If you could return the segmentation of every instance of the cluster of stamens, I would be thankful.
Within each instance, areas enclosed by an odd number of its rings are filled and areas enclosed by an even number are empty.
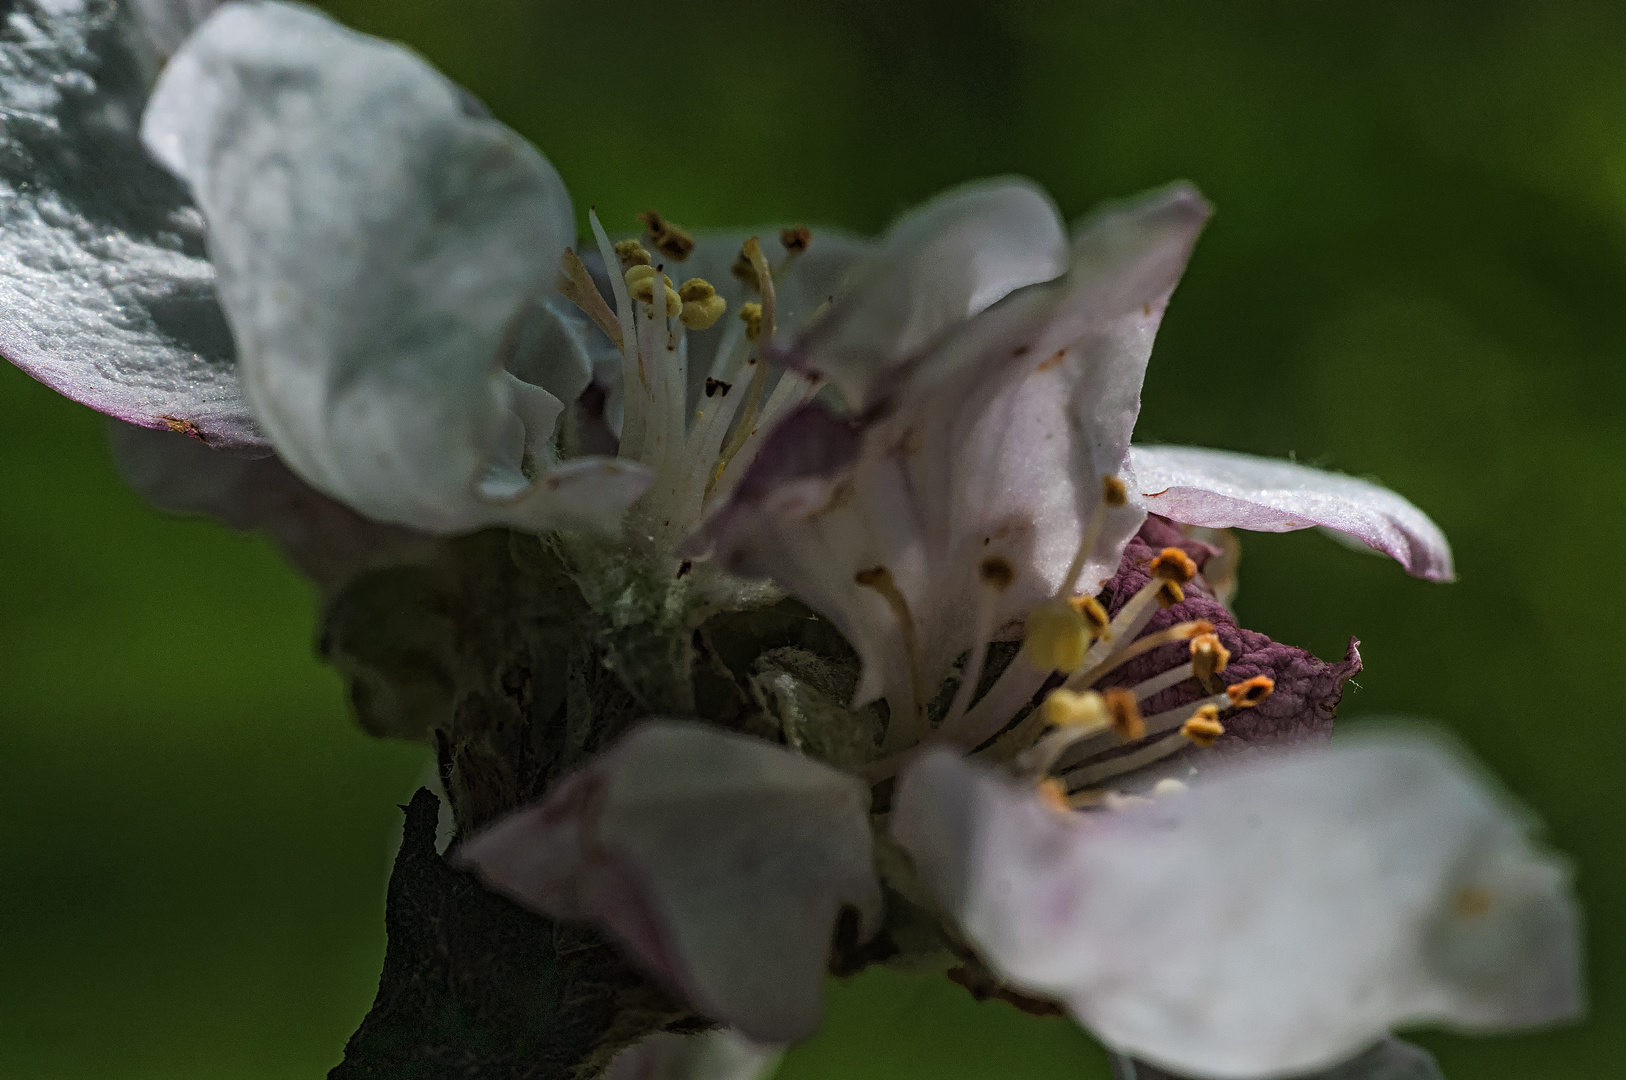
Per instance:
[[[1079,550],[1060,589],[1027,613],[1021,652],[973,705],[992,626],[993,600],[1010,584],[1013,569],[999,556],[984,560],[980,572],[983,598],[959,691],[931,740],[956,743],[975,756],[999,762],[1032,781],[1050,804],[1071,809],[1120,806],[1129,798],[1114,786],[1190,748],[1209,749],[1226,733],[1222,717],[1260,703],[1274,691],[1273,679],[1262,675],[1229,684],[1223,677],[1231,656],[1208,620],[1183,621],[1149,634],[1144,632],[1155,613],[1183,602],[1186,588],[1199,573],[1196,563],[1177,547],[1164,548],[1148,564],[1149,580],[1110,617],[1095,597],[1074,595],[1082,569],[1099,538],[1107,510],[1127,501],[1122,482],[1109,476],[1103,480],[1101,500],[1084,531]],[[1129,687],[1102,687],[1101,682],[1131,660],[1182,642],[1184,660]],[[1188,704],[1145,716],[1141,706],[1155,695],[1193,680],[1207,695]],[[868,770],[873,780],[892,774],[902,756],[895,753]],[[1166,777],[1150,788],[1154,796],[1184,789],[1172,777]],[[1047,687],[1038,705],[1015,722],[1030,699]]]
[[[740,305],[737,321],[724,331],[694,413],[688,402],[689,362],[686,332],[711,330],[727,312],[728,304],[712,283],[696,276],[675,284],[666,267],[686,261],[696,245],[687,231],[651,210],[639,215],[645,236],[612,243],[594,211],[588,214],[610,282],[614,302],[605,299],[581,259],[571,250],[563,257],[558,289],[600,328],[622,354],[623,416],[618,455],[648,465],[654,475],[649,490],[635,509],[634,519],[659,545],[687,533],[713,499],[730,488],[773,421],[817,392],[815,381],[787,371],[768,394],[768,370],[760,349],[774,334],[775,282],[811,244],[812,235],[804,226],[783,230],[780,238],[785,254],[777,265],[770,265],[756,237],[744,243],[732,271],[757,297]],[[747,373],[750,379],[743,393],[731,393]]]

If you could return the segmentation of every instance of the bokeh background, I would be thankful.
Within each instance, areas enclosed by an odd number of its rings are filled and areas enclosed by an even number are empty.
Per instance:
[[[1247,540],[1239,607],[1247,624],[1332,657],[1355,632],[1368,662],[1343,714],[1403,713],[1436,718],[1460,732],[1573,857],[1590,922],[1591,1020],[1564,1031],[1482,1041],[1420,1033],[1454,1079],[1613,1076],[1626,1052],[1626,883],[1621,852],[1623,577],[1618,568],[1626,478],[1626,8],[1609,2],[1129,3],[832,0],[824,3],[618,4],[513,0],[335,0],[325,6],[357,28],[410,42],[546,151],[578,198],[627,231],[647,205],[693,227],[795,221],[870,231],[941,187],[988,174],[1024,173],[1046,184],[1067,214],[1178,177],[1196,181],[1219,209],[1171,308],[1151,367],[1139,437],[1281,455],[1382,479],[1430,511],[1456,542],[1461,582],[1431,587],[1310,533]],[[22,1078],[307,1078],[324,1074],[371,1001],[380,961],[386,848],[425,760],[413,747],[369,741],[349,723],[337,678],[312,658],[313,596],[262,540],[149,513],[113,476],[98,418],[0,364],[0,1076]],[[946,984],[872,975],[831,987],[829,1029],[789,1057],[782,1078],[1104,1077],[1102,1053],[1072,1026],[973,1002]]]

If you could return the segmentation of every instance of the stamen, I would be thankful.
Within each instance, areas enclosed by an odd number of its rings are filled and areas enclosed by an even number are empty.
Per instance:
[[[738,316],[746,326],[746,336],[747,340],[754,343],[761,337],[762,313],[762,305],[755,302],[748,302],[741,305]]]
[[[627,239],[618,242],[614,245],[616,254],[624,271],[636,265],[650,266],[653,262],[651,255],[637,239]]]
[[[716,468],[707,487],[707,495],[722,476],[730,462],[754,431],[766,381],[767,367],[760,350],[754,360],[755,368],[743,410],[733,432],[719,455]],[[775,294],[772,275],[757,237],[750,237],[742,246],[742,251],[754,270],[762,300],[759,306],[760,320],[757,324],[757,338],[771,341],[774,332]],[[746,309],[754,305],[743,304],[740,317],[745,318]]]
[[[634,299],[653,306],[655,301],[654,294],[655,268],[647,265],[634,265],[627,270],[624,276],[630,295]],[[676,315],[682,307],[683,301],[675,289],[670,278],[661,273],[660,278],[664,283],[665,316]]]
[[[1182,602],[1185,598],[1182,587],[1176,582],[1165,580],[1160,582],[1156,594],[1156,599],[1159,607],[1166,609]]]
[[[1094,596],[1074,596],[1067,601],[1070,606],[1083,617],[1092,638],[1104,638],[1108,636],[1110,625],[1110,618],[1105,609]]]
[[[800,254],[806,251],[810,245],[812,238],[811,232],[805,225],[798,225],[793,227],[782,229],[780,233],[780,240],[787,253],[794,254]]]
[[[1039,782],[1037,786],[1037,793],[1042,803],[1050,809],[1057,812],[1070,814],[1073,808],[1069,801],[1065,785],[1059,780],[1052,778],[1047,778]]]
[[[713,286],[702,278],[692,278],[687,280],[678,288],[677,293],[682,302],[680,318],[684,326],[691,330],[705,330],[714,325],[726,311],[727,304],[725,299],[717,294]]]
[[[751,261],[742,250],[736,257],[730,267],[730,275],[749,288],[758,289],[758,279],[756,271]]]
[[[957,725],[969,706],[981,677],[992,632],[995,609],[998,597],[1014,582],[1015,569],[1001,556],[991,556],[984,559],[979,566],[980,585],[977,611],[973,624],[972,641],[959,687],[940,728],[944,730],[952,730],[951,725]]]
[[[1092,787],[1112,778],[1137,771],[1186,749],[1193,744],[1182,734],[1176,733],[1154,741],[1137,750],[1100,762],[1075,769],[1064,775],[1070,792],[1078,793],[1082,789]]]
[[[620,350],[624,346],[621,325],[598,289],[587,269],[573,249],[567,248],[561,259],[561,275],[556,284],[557,290],[588,316]]]
[[[1152,577],[1182,585],[1190,582],[1198,573],[1198,566],[1186,553],[1175,547],[1166,547],[1151,562],[1149,570]]]
[[[898,625],[910,670],[910,686],[912,701],[898,703],[900,712],[910,713],[917,742],[930,734],[926,713],[926,693],[916,629],[907,599],[898,588],[889,570],[883,565],[857,572],[854,579],[858,585],[874,590],[886,601]],[[885,736],[883,750],[896,749],[908,730],[902,722],[904,717],[895,715]]]
[[[1258,705],[1274,691],[1274,681],[1270,676],[1259,675],[1228,687],[1225,692],[1231,706],[1235,708],[1246,708]]]
[[[1146,723],[1140,712],[1133,692],[1120,688],[1111,688],[1102,695],[1112,729],[1121,741],[1130,742],[1140,739],[1146,734]]]
[[[616,314],[622,330],[621,341],[623,386],[624,390],[624,414],[619,456],[636,457],[642,448],[644,402],[642,353],[638,343],[634,311],[622,275],[610,273],[609,279],[616,302]],[[588,218],[606,269],[618,265],[618,258],[595,209],[590,207]]]
[[[1217,674],[1224,671],[1230,658],[1230,653],[1215,633],[1204,633],[1193,638],[1190,645],[1191,663],[1194,676],[1211,692],[1217,692],[1218,687],[1213,683]]]
[[[1218,717],[1218,709],[1212,705],[1206,705],[1199,708],[1193,716],[1184,722],[1180,730],[1180,734],[1197,746],[1204,749],[1212,747],[1223,734],[1225,730]]]
[[[1082,729],[1090,733],[1106,729],[1112,722],[1105,700],[1102,695],[1092,690],[1079,693],[1059,688],[1047,696],[1041,708],[1044,721],[1052,727]]]
[[[1089,629],[1083,616],[1066,603],[1046,602],[1035,606],[1026,617],[1022,654],[1033,667],[1043,672],[1058,671],[1069,673],[1077,669],[1084,659],[1089,641]]]
[[[683,228],[666,220],[656,211],[652,209],[635,215],[645,226],[653,246],[665,256],[679,262],[685,261],[693,252],[695,245],[693,237]]]
[[[1123,505],[1127,500],[1126,490],[1121,479],[1107,474],[1101,478],[1101,496],[1084,529],[1071,564],[1056,595],[1063,598],[1070,598],[1076,590],[1080,576],[1105,526],[1106,508]]]

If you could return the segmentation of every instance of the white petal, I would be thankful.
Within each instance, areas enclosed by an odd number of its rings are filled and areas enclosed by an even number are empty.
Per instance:
[[[789,348],[784,361],[807,372],[828,376],[854,407],[863,403],[874,380],[897,363],[921,352],[942,334],[1021,287],[1056,277],[1067,267],[1067,241],[1057,212],[1044,192],[1026,180],[977,182],[944,194],[909,213],[892,228],[881,251],[859,264],[828,312]]]
[[[371,521],[306,485],[274,457],[249,459],[213,449],[180,433],[147,429],[109,420],[109,433],[115,464],[125,482],[160,510],[173,514],[210,516],[239,531],[263,530],[277,543],[289,560],[322,590],[331,593],[360,571],[427,558],[433,540],[425,535]]]
[[[1432,1055],[1419,1047],[1395,1038],[1388,1038],[1348,1061],[1311,1076],[1300,1076],[1294,1080],[1444,1080]],[[1182,1080],[1152,1066],[1134,1061],[1125,1055],[1114,1055],[1112,1062],[1114,1080]]]
[[[1450,750],[1431,738],[1391,733],[1254,762],[1209,776],[1181,796],[1132,810],[1083,816],[1056,814],[1019,786],[943,752],[926,757],[904,776],[895,805],[892,830],[990,964],[1017,987],[1058,997],[1109,1046],[1175,1072],[1240,1080],[1306,1072],[1348,1058],[1401,1022],[1436,1021],[1471,1030],[1521,1027],[1573,1018],[1579,1010],[1577,918],[1563,867],[1531,847],[1523,817],[1505,807]]]
[[[1441,530],[1422,511],[1401,496],[1371,482],[1282,461],[1223,451],[1183,447],[1135,446],[1129,456],[1136,481],[1131,493],[1147,510],[1180,523],[1210,528],[1236,528],[1279,533],[1318,525],[1346,535],[1399,561],[1409,574],[1440,582],[1454,579],[1451,549]]]
[[[403,48],[353,33],[308,8],[267,2],[226,5],[191,37],[166,67],[143,119],[143,138],[156,157],[189,183],[209,223],[209,250],[218,274],[217,291],[235,334],[246,392],[278,453],[307,482],[376,519],[449,534],[501,523],[536,530],[557,526],[583,505],[560,506],[552,484],[530,481],[514,448],[539,449],[553,437],[537,425],[551,410],[502,370],[531,313],[547,294],[573,227],[568,195],[553,168],[517,135],[470,106],[468,97]],[[613,522],[619,507],[605,498],[598,524]]]
[[[182,186],[150,161],[136,136],[147,71],[156,65],[111,5],[73,0],[21,0],[8,6],[0,37],[0,255],[0,354],[56,391],[110,415],[150,428],[184,427],[214,445],[264,453],[269,451],[239,387],[231,338],[212,291],[214,275],[203,254],[202,221]]]
[[[651,720],[532,806],[517,811],[461,846],[459,855],[494,888],[539,911],[559,918],[591,918],[608,926],[645,965],[684,993],[695,1007],[760,1042],[787,1043],[810,1035],[819,1023],[824,976],[834,927],[841,908],[856,909],[866,938],[878,928],[881,900],[872,869],[867,790],[855,778],[766,742],[687,722]]]
[[[161,61],[173,55],[186,37],[220,6],[223,0],[126,0],[125,8],[130,13],[137,28],[153,51],[155,58]]]

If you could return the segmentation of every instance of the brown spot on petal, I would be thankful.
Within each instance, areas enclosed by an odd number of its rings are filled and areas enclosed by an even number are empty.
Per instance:
[[[207,444],[208,440],[203,433],[192,421],[165,414],[160,417],[172,432],[183,434],[200,442]]]
[[[1066,354],[1066,350],[1064,349],[1059,351],[1038,365],[1035,369],[1035,373],[1051,370],[1057,367],[1064,361]]]

